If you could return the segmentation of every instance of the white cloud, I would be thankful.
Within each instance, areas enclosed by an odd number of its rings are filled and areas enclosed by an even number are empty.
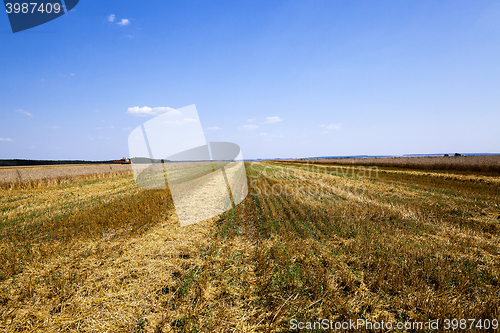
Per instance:
[[[28,112],[21,109],[20,110],[16,110],[16,112],[24,114],[31,117],[32,116],[33,116],[32,114]]]
[[[152,108],[147,106],[141,107],[135,106],[137,107],[128,108],[127,112],[125,113],[137,116],[156,116],[162,114],[176,115],[180,115],[181,113],[180,111],[173,109],[169,107],[156,107]]]
[[[114,14],[110,14],[108,17],[108,21],[111,22],[113,22],[115,19],[115,15]]]
[[[277,116],[273,116],[275,117],[266,117],[265,119],[265,123],[277,123],[283,121],[283,119]]]
[[[133,128],[129,127],[126,127],[121,129],[124,131],[129,131]]]
[[[261,136],[267,136],[268,134],[264,132],[260,133]]]
[[[216,126],[214,127],[209,127],[205,129],[208,131],[220,131],[224,129],[221,128]]]
[[[61,127],[56,125],[54,126],[48,126],[49,128],[54,129],[58,129]]]
[[[72,73],[69,75],[74,76],[77,74]]]
[[[325,125],[323,124],[318,126],[321,127],[325,128],[329,130],[339,130],[341,128],[340,124],[333,124]]]
[[[247,120],[249,122],[253,122],[257,120],[257,118],[251,118]]]
[[[258,128],[258,126],[257,125],[249,124],[250,125],[245,125],[238,128],[241,130],[254,130]]]
[[[104,130],[114,129],[114,126],[111,126],[107,127],[96,127],[97,130],[105,129]]]
[[[130,24],[130,21],[127,19],[121,19],[121,21],[116,23],[121,26],[125,26]]]
[[[0,141],[11,142],[12,142],[15,141],[10,138],[0,138]]]

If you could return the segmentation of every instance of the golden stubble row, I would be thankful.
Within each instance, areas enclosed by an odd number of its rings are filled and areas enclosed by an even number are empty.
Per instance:
[[[130,174],[132,170],[130,165],[112,164],[100,164],[98,165],[82,165],[60,166],[15,167],[4,167],[0,168],[0,188],[4,189],[31,188],[50,185],[58,185],[70,182],[75,180],[88,179],[96,179],[110,176],[118,174]]]
[[[348,165],[364,165],[410,169],[460,171],[483,172],[500,173],[500,155],[486,155],[484,156],[450,156],[446,157],[442,156],[424,157],[404,157],[382,158],[349,158],[299,160],[302,162],[325,164]],[[286,160],[293,162],[297,160]]]

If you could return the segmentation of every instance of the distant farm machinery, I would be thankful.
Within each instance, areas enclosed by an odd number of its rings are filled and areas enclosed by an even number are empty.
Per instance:
[[[131,164],[131,163],[130,159],[129,159],[125,157],[121,158],[123,159],[117,160],[112,161],[117,164]]]

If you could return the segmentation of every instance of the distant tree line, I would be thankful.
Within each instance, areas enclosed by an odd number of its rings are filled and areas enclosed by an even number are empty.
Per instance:
[[[139,164],[145,164],[158,163],[169,162],[169,160],[158,159],[154,159],[142,157],[132,157],[134,158],[130,158],[130,160],[132,163]]]

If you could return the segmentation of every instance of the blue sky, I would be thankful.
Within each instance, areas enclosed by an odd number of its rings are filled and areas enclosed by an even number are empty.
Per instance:
[[[299,157],[334,155],[394,155],[414,153],[500,152],[500,3],[496,1],[159,1],[81,1],[71,12],[53,21],[26,31],[12,34],[6,14],[0,14],[0,158],[57,159],[110,159],[128,156],[127,138],[131,130],[153,117],[127,113],[128,109],[152,113],[195,104],[208,141],[228,141],[240,144],[245,158]]]

